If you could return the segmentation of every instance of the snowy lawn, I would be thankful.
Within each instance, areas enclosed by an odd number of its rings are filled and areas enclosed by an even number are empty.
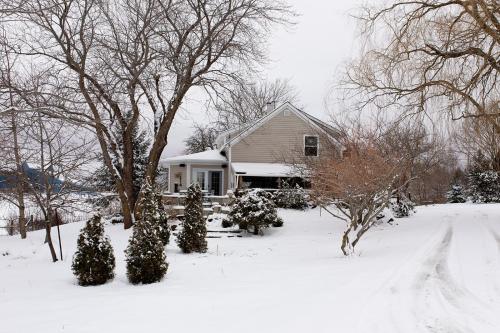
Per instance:
[[[172,240],[166,251],[170,266],[165,279],[156,285],[132,286],[126,281],[123,249],[131,232],[122,230],[122,225],[107,226],[117,257],[116,279],[108,284],[97,287],[79,287],[71,272],[70,262],[75,249],[80,223],[63,226],[62,231],[65,262],[50,263],[48,248],[43,243],[43,232],[30,233],[26,242],[14,237],[0,237],[0,332],[135,332],[382,332],[499,332],[500,322],[500,205],[456,204],[420,207],[413,217],[397,220],[398,225],[378,227],[367,234],[360,244],[356,256],[344,259],[338,247],[343,225],[324,212],[320,218],[318,209],[305,212],[279,211],[285,222],[284,228],[269,229],[264,237],[209,239],[209,253],[203,254],[183,255]]]

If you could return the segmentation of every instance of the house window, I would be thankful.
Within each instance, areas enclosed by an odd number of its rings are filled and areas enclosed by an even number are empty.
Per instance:
[[[304,152],[305,156],[318,156],[318,142],[319,144],[318,136],[304,136]]]

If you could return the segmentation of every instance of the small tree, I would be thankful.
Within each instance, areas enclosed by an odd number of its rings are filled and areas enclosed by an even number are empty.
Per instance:
[[[277,207],[282,208],[288,208],[293,209],[304,210],[307,206],[307,195],[303,188],[296,184],[294,188],[288,184],[288,182],[284,181],[280,189],[276,191],[274,195],[273,200]]]
[[[184,213],[185,217],[182,231],[178,234],[177,243],[183,252],[186,253],[196,252],[203,253],[207,251],[206,233],[207,233],[205,221],[203,217],[202,194],[199,184],[195,183],[188,188],[185,211]]]
[[[347,151],[342,159],[324,159],[310,165],[313,196],[320,205],[324,206],[332,204],[337,208],[336,212],[328,210],[332,215],[345,221],[347,225],[342,238],[341,249],[345,256],[353,253],[355,247],[361,238],[376,222],[376,217],[389,205],[390,199],[405,183],[400,183],[398,177],[401,171],[403,164],[399,158],[383,154],[369,139],[353,138],[346,142]]]
[[[154,187],[150,184],[150,180],[148,178],[142,190],[143,191],[143,195],[141,199],[141,210],[142,218],[147,220],[157,229],[157,234],[161,240],[164,245],[168,244],[170,235],[169,227],[168,226],[166,213],[161,202],[161,196],[156,192]]]
[[[500,176],[498,172],[492,170],[480,171],[476,171],[474,170],[470,172],[468,177],[469,193],[473,202],[477,203],[481,203],[500,202]]]
[[[129,245],[125,251],[127,267],[127,277],[132,284],[137,284],[141,283],[146,284],[157,282],[161,280],[167,272],[168,266],[163,243],[158,232],[157,223],[154,217],[155,213],[151,213],[146,210],[143,214],[142,218],[134,224],[133,233],[129,241]]]
[[[462,203],[466,202],[466,196],[464,193],[462,186],[458,184],[453,184],[451,187],[450,191],[448,191],[446,195],[447,201],[447,202],[452,203]]]
[[[411,215],[414,211],[415,205],[411,200],[404,195],[400,193],[398,193],[398,195],[390,200],[390,205],[389,205],[394,216],[394,217],[399,218],[407,217]]]
[[[79,284],[83,286],[103,284],[114,277],[115,259],[112,246],[109,237],[105,236],[104,230],[104,226],[101,220],[101,216],[97,214],[89,220],[81,231],[77,243],[77,251],[73,258],[72,269],[74,274],[77,278]]]
[[[238,198],[227,218],[222,222],[226,225],[239,225],[239,228],[247,231],[252,230],[255,235],[261,233],[263,229],[272,226],[280,227],[283,225],[283,221],[277,214],[276,206],[272,200],[272,195],[266,191],[260,190],[253,190],[244,195],[240,198]]]

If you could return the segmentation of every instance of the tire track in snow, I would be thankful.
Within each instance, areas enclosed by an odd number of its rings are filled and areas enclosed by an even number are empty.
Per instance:
[[[453,229],[449,223],[442,239],[432,251],[432,255],[423,261],[420,271],[415,280],[412,289],[414,294],[416,313],[418,324],[423,331],[434,332],[449,332],[464,333],[470,331],[467,326],[461,325],[452,320],[444,321],[441,314],[435,312],[442,310],[446,310],[450,306],[457,308],[459,303],[457,299],[463,295],[460,289],[455,286],[447,267],[447,261],[450,246],[453,236]],[[437,309],[433,309],[436,305],[437,301]],[[447,316],[451,313],[447,311]]]
[[[466,288],[460,285],[453,276],[449,267],[450,249],[454,236],[454,229],[450,223],[442,240],[434,250],[434,254],[423,262],[422,268],[414,283],[415,301],[417,317],[421,329],[433,333],[445,333],[487,332],[492,331],[496,325],[487,319],[495,318],[488,305]]]
[[[491,235],[494,240],[495,240],[497,247],[496,266],[497,264],[495,283],[495,289],[497,297],[496,299],[500,299],[500,247],[500,234],[497,233],[489,223],[487,227],[487,228]]]

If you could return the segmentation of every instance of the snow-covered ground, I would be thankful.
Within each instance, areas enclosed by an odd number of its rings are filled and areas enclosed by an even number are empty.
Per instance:
[[[126,281],[123,251],[130,233],[118,225],[107,226],[107,232],[111,236],[117,258],[116,278],[108,284],[97,287],[78,287],[70,269],[70,259],[75,250],[77,234],[82,225],[78,223],[62,226],[65,261],[52,264],[41,232],[30,233],[28,240],[22,241],[16,237],[0,237],[0,332],[219,332],[399,332],[500,332],[500,205],[455,204],[423,207],[413,217],[398,220],[398,225],[379,227],[368,233],[359,246],[356,257],[344,258],[339,249],[340,235],[343,225],[325,213],[320,217],[318,209],[305,212],[279,211],[286,223],[283,228],[269,230],[265,236],[233,238],[209,239],[209,253],[203,254],[183,255],[173,243],[166,248],[170,266],[166,278],[160,283],[142,286],[132,286]]]

